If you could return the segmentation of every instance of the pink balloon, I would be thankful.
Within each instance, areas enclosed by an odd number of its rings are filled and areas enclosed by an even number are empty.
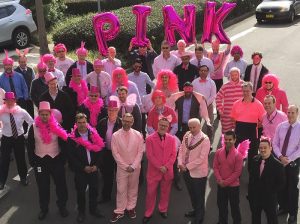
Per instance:
[[[51,112],[54,117],[58,122],[59,123],[63,122],[62,121],[62,115],[60,111],[56,109],[51,109]]]
[[[206,5],[204,15],[203,33],[201,41],[202,43],[207,42],[211,42],[212,38],[212,34],[214,34],[219,41],[223,44],[229,44],[231,43],[223,28],[222,24],[224,20],[231,11],[236,7],[236,3],[229,3],[227,2],[223,3],[221,7],[219,8],[217,12],[215,12],[215,10],[216,2],[207,2]]]
[[[108,50],[107,41],[112,40],[117,36],[120,30],[120,23],[118,18],[114,13],[108,12],[104,12],[106,13],[97,14],[97,15],[93,17],[93,24],[94,30],[96,37],[97,42],[99,51],[102,55],[106,56],[108,54]],[[105,25],[108,25],[107,29],[105,29]]]
[[[165,32],[165,38],[170,44],[172,46],[176,44],[176,40],[174,31],[176,30],[184,41],[188,44],[191,44],[195,42],[196,34],[195,28],[196,14],[196,9],[195,5],[191,4],[187,4],[189,5],[184,5],[184,19],[181,19],[180,17],[175,10],[173,6],[169,5],[164,6],[163,9],[164,22]]]
[[[141,46],[148,45],[150,39],[146,38],[147,28],[147,18],[151,13],[151,8],[150,6],[140,5],[134,5],[132,9],[133,14],[137,15],[136,16],[136,33],[135,37],[131,39],[133,46],[137,46],[137,47]]]

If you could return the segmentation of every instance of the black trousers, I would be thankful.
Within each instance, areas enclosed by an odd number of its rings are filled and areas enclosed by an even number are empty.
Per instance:
[[[147,119],[146,121],[147,117],[146,119],[147,115],[147,113],[142,113],[142,130],[143,138],[146,139],[146,133],[147,135],[146,130],[146,125]]]
[[[75,185],[77,193],[77,197],[78,211],[83,213],[85,212],[86,202],[85,198],[87,185],[89,188],[89,209],[91,212],[95,211],[96,207],[97,207],[98,189],[98,171],[89,174],[82,172],[75,172]]]
[[[110,200],[111,198],[113,183],[115,175],[116,165],[114,158],[113,158],[111,150],[105,149],[100,152],[101,154],[100,171],[102,175],[103,180],[102,199],[103,200]]]
[[[178,128],[178,130],[176,134],[176,135],[179,139],[181,142],[183,139],[183,137],[188,130],[189,132],[189,129],[188,124],[184,123],[182,123]]]
[[[1,143],[0,154],[1,152],[0,161],[0,183],[5,184],[7,180],[11,155],[12,149],[14,152],[14,154],[17,166],[18,173],[20,177],[20,179],[25,179],[27,175],[27,167],[25,157],[25,140],[23,135],[19,135],[18,138],[2,136]]]
[[[56,187],[56,191],[57,199],[56,203],[59,208],[65,207],[68,199],[68,194],[66,182],[65,171],[64,165],[65,161],[62,155],[60,154],[54,158],[48,156],[48,155],[42,158],[35,155],[34,165],[35,163],[34,168],[36,180],[38,186],[39,196],[40,209],[43,211],[48,211],[48,207],[50,199],[50,177],[52,177]]]
[[[281,208],[288,211],[290,215],[294,215],[297,216],[298,212],[298,206],[299,190],[297,186],[299,181],[299,173],[300,159],[298,158],[295,162],[296,166],[291,166],[290,164],[285,167],[286,179],[286,183],[284,189],[278,193],[278,200],[280,208]]]
[[[252,224],[261,224],[261,215],[262,211],[264,211],[266,215],[267,220],[267,224],[278,224],[277,211],[277,199],[275,195],[275,198],[271,201],[267,199],[266,200],[262,198],[260,199],[253,200],[250,198],[249,197],[249,202],[250,204]]]
[[[214,81],[216,86],[217,92],[219,91],[223,84],[223,79],[214,79],[216,80],[212,80]]]
[[[233,219],[233,224],[241,224],[241,216],[239,204],[239,186],[233,187],[223,187],[218,186],[217,197],[217,202],[219,210],[219,224],[228,224],[228,202],[230,203],[232,219]]]
[[[183,173],[183,175],[186,185],[192,204],[192,206],[195,212],[195,218],[193,222],[193,224],[199,224],[203,222],[205,213],[205,193],[206,187],[207,177],[197,178],[192,178],[190,175],[189,171],[187,171]]]

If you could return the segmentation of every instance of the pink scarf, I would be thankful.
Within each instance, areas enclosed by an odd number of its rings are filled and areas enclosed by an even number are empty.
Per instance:
[[[68,136],[66,131],[62,128],[61,128],[59,124],[55,119],[53,115],[51,115],[49,121],[46,123],[42,122],[40,117],[38,115],[35,119],[35,126],[39,128],[40,136],[44,144],[49,144],[51,141],[51,133],[55,134],[56,135],[65,141],[66,141]]]
[[[96,130],[89,125],[87,127],[89,131],[90,134],[89,137],[90,138],[92,142],[88,141],[90,140],[85,140],[81,137],[76,137],[76,134],[77,126],[75,123],[74,128],[71,134],[69,134],[69,137],[77,143],[77,145],[81,145],[82,146],[90,151],[97,152],[101,151],[104,146],[105,146],[103,140],[99,135]]]
[[[77,94],[77,102],[78,106],[80,106],[86,98],[88,94],[88,88],[86,82],[83,80],[82,79],[80,84],[76,84],[72,79],[69,84],[69,87],[73,89]]]
[[[9,109],[4,103],[0,108],[0,114],[7,113],[11,113],[13,114],[17,112],[22,109],[20,106],[16,105],[13,107]]]
[[[103,101],[100,97],[95,103],[93,103],[88,99],[90,98],[86,98],[83,102],[84,106],[90,111],[90,124],[94,127],[96,127],[98,120],[98,116],[103,106]]]

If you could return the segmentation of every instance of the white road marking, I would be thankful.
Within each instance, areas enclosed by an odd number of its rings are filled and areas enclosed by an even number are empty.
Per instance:
[[[15,212],[20,208],[16,206],[12,206],[0,219],[0,224],[5,224],[9,223],[10,218],[12,217]]]
[[[3,190],[0,190],[0,199],[4,197],[9,191],[10,187],[9,189],[9,186],[5,185]]]
[[[18,181],[20,181],[20,179],[19,175],[18,175],[14,177],[13,180]],[[30,167],[28,171],[27,177],[28,175],[29,177],[29,172],[34,168]],[[0,224],[1,224],[1,223],[0,222]]]
[[[252,32],[256,29],[258,28],[254,27],[251,27],[253,28],[250,28],[235,35],[230,38],[231,42],[232,42],[248,34]]]

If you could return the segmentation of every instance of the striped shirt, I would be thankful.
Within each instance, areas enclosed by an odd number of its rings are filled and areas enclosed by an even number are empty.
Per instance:
[[[234,129],[234,123],[231,118],[230,115],[233,104],[235,101],[241,99],[243,96],[242,87],[243,81],[241,80],[237,83],[235,83],[231,81],[223,85],[219,91],[216,96],[216,104],[217,110],[221,112],[221,117],[222,133],[224,133],[227,131]]]

